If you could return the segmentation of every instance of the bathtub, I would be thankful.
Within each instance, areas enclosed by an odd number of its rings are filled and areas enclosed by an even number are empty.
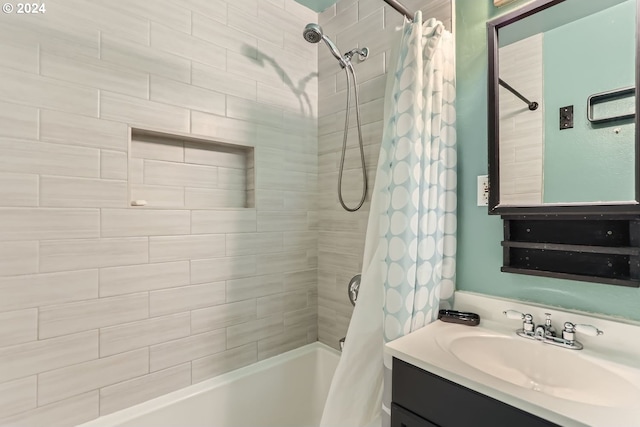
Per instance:
[[[339,359],[339,352],[317,342],[219,376],[86,423],[77,427],[220,427],[307,427],[318,426],[332,377]]]

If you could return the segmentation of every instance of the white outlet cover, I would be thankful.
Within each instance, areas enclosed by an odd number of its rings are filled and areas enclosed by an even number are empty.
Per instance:
[[[477,206],[488,206],[489,188],[489,184],[488,175],[481,175],[477,177]]]

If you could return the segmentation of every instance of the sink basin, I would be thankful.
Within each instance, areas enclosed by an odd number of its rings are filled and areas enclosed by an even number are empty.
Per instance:
[[[437,321],[385,345],[385,365],[395,358],[451,382],[561,426],[570,427],[640,427],[640,322],[620,322],[610,319],[514,302],[461,292],[456,294],[457,310],[478,313],[482,319],[481,324],[475,327]],[[584,346],[584,350],[572,350],[517,336],[515,332],[520,322],[505,321],[503,313],[507,308],[530,314],[537,320],[545,319],[546,313],[550,313],[557,326],[566,322],[593,325],[606,333],[600,337],[577,336]]]
[[[563,349],[539,342],[514,336],[492,335],[470,335],[451,337],[440,344],[444,350],[449,352],[459,360],[473,368],[499,379],[521,387],[561,399],[593,405],[612,407],[627,406],[640,400],[640,389],[612,370],[607,368],[607,364],[585,356],[579,351]]]

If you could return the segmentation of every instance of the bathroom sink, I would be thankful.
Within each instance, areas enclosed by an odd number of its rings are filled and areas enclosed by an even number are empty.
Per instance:
[[[394,357],[443,379],[561,426],[568,427],[609,427],[613,426],[640,427],[640,325],[566,312],[554,308],[529,305],[512,301],[503,300],[456,292],[456,310],[478,313],[482,319],[480,325],[475,327],[437,321],[385,345],[385,364],[390,365]],[[577,334],[576,339],[585,347],[581,350],[568,349],[516,335],[516,329],[522,326],[522,322],[506,320],[503,313],[507,309],[529,314],[539,323],[549,312],[556,326],[569,322],[582,325],[593,325],[605,333],[600,336],[589,336],[584,331]]]
[[[607,368],[607,362],[587,357],[579,351],[563,349],[539,342],[518,337],[486,334],[457,336],[440,343],[443,348],[465,364],[494,377],[512,384],[557,398],[593,405],[612,407],[625,406],[640,401],[640,390],[621,375]]]

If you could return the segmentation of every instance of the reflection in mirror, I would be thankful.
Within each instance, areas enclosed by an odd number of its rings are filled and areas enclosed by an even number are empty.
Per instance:
[[[552,7],[500,28],[498,32],[499,48],[499,77],[528,100],[538,102],[540,107],[533,110],[515,94],[501,85],[499,89],[499,206],[533,206],[543,204],[559,204],[628,203],[635,202],[635,121],[633,117],[635,101],[632,89],[635,85],[636,0],[567,0]],[[589,107],[588,97],[625,88],[624,92],[592,97]],[[593,122],[587,119],[590,109]]]

